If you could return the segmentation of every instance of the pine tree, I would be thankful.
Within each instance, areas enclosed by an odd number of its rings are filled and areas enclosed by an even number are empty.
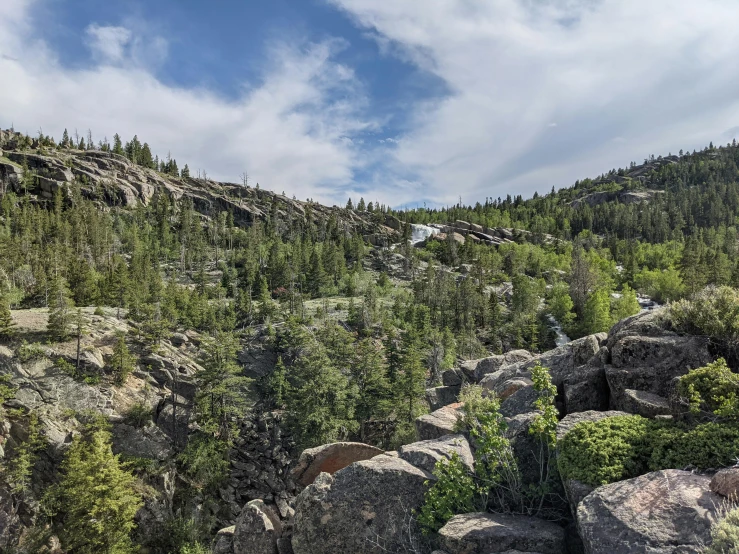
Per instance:
[[[182,170],[181,169],[180,176],[183,178],[189,178],[190,176],[190,172],[189,168],[187,164],[185,164],[185,165]]]
[[[110,365],[115,377],[117,384],[123,384],[130,373],[134,371],[135,367],[135,357],[131,354],[126,342],[126,334],[120,331],[117,335],[116,343],[110,361]]]
[[[322,289],[326,286],[327,277],[322,264],[321,259],[318,254],[316,248],[314,248],[311,254],[309,265],[309,270],[307,278],[307,284],[310,294],[315,298],[320,297]]]
[[[66,279],[58,275],[52,282],[49,298],[49,311],[48,330],[53,337],[59,340],[64,340],[68,338],[71,332],[74,305],[71,296]]]
[[[222,440],[228,441],[234,436],[233,423],[235,417],[242,415],[246,405],[246,394],[250,379],[242,375],[241,369],[236,360],[240,346],[236,337],[229,333],[219,332],[211,339],[205,341],[203,345],[204,353],[202,363],[204,369],[197,374],[198,391],[196,400],[199,423],[205,431]]]
[[[9,339],[14,333],[15,324],[13,321],[10,306],[9,298],[1,284],[0,287],[0,339]]]
[[[111,447],[111,434],[105,429],[94,426],[81,435],[75,438],[66,454],[61,466],[62,477],[60,482],[47,497],[47,508],[58,508],[57,532],[65,550],[79,554],[128,554],[136,551],[129,536],[135,527],[134,516],[143,504],[140,497],[136,492],[135,479],[122,465],[118,456],[113,454]]]
[[[361,212],[364,212],[366,208],[364,199],[365,198],[361,197],[359,202],[357,205],[357,210]]]
[[[62,136],[61,146],[64,148],[69,148],[70,144],[70,140],[68,132],[66,128],[65,128],[63,132],[63,138]]]
[[[420,340],[414,328],[406,332],[402,340],[401,371],[396,383],[397,409],[399,420],[410,425],[424,409],[424,397],[426,386],[426,370],[422,364],[422,360]]]
[[[120,135],[117,132],[114,136],[113,141],[114,139],[112,153],[120,155],[124,155],[124,152],[122,142]]]

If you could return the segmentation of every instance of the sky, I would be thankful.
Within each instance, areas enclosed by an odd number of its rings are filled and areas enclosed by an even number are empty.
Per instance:
[[[739,134],[739,9],[733,0],[257,0],[0,0],[0,126],[38,135],[39,130],[59,138],[65,128],[84,136],[89,128],[95,141],[119,133],[127,141],[135,134],[161,156],[170,155],[213,179],[236,182],[245,170],[252,185],[340,206],[350,197],[397,207],[435,206],[550,191],[648,157],[729,142]]]

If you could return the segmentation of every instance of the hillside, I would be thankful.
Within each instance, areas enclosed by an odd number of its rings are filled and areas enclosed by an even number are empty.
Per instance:
[[[728,468],[739,454],[736,424],[739,292],[737,161],[737,145],[654,159],[527,200],[517,197],[465,206],[403,212],[359,201],[333,208],[249,186],[192,177],[173,160],[159,161],[139,139],[96,146],[0,131],[0,549],[4,552],[114,552],[254,554],[528,552],[532,553],[699,552],[736,477]],[[105,488],[89,487],[105,467]]]

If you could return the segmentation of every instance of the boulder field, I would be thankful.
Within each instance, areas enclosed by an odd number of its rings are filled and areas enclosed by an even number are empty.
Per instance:
[[[563,483],[571,519],[557,522],[522,515],[478,513],[456,515],[434,535],[422,535],[413,515],[423,503],[436,461],[457,454],[464,465],[472,469],[474,446],[455,428],[462,409],[456,398],[464,383],[477,383],[502,398],[501,411],[509,425],[506,433],[520,462],[522,477],[526,480],[527,463],[535,454],[528,427],[535,414],[532,403],[535,398],[530,370],[538,362],[548,368],[557,391],[556,405],[561,413],[556,435],[560,440],[580,422],[631,414],[668,419],[678,377],[713,360],[706,339],[673,333],[663,309],[628,318],[609,332],[585,337],[538,356],[521,350],[470,362],[442,374],[443,386],[429,391],[429,399],[436,410],[416,420],[418,442],[402,446],[397,452],[386,452],[356,443],[339,443],[305,451],[293,475],[305,487],[294,502],[294,516],[277,527],[265,506],[247,503],[234,528],[221,531],[221,554],[322,554],[327,553],[366,554],[386,552],[437,554],[557,554],[698,553],[710,539],[710,530],[727,498],[737,499],[739,469],[725,469],[713,477],[680,470],[663,470],[595,488],[572,479]]]

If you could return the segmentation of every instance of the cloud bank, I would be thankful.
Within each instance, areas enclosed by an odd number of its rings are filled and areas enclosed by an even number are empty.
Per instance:
[[[69,68],[43,39],[43,29],[35,28],[30,11],[48,0],[3,0],[0,4],[0,123],[34,134],[40,127],[58,137],[63,129],[92,130],[95,141],[119,132],[126,140],[136,134],[161,155],[170,150],[179,161],[216,179],[235,181],[245,169],[261,186],[330,203],[343,203],[350,194],[399,206],[427,202],[434,204],[481,201],[488,197],[544,192],[649,156],[732,140],[739,127],[739,66],[734,59],[739,48],[739,11],[734,0],[506,0],[475,2],[468,0],[326,0],[376,41],[381,55],[397,57],[444,83],[438,96],[417,101],[396,117],[402,121],[400,134],[387,133],[382,119],[372,117],[372,99],[351,66],[337,62],[337,53],[352,46],[339,38],[310,43],[293,40],[271,43],[262,78],[234,100],[209,89],[168,85],[156,75],[169,50],[166,38],[139,31],[129,22],[111,27],[91,22],[81,40],[89,48],[89,64]]]
[[[413,110],[411,130],[402,136],[394,153],[394,169],[406,172],[404,177],[424,184],[425,198],[439,203],[454,202],[459,194],[469,203],[491,196],[549,190],[648,156],[708,145],[709,141],[730,140],[730,129],[739,124],[739,67],[734,58],[739,45],[739,11],[734,0],[708,0],[698,3],[687,0],[496,0],[481,2],[447,0],[378,2],[374,0],[329,0],[375,36],[385,52],[404,58],[445,81],[451,94]]]
[[[335,53],[345,46],[339,39],[309,44],[276,43],[271,46],[265,75],[257,86],[246,89],[238,100],[225,99],[213,91],[169,86],[158,79],[148,63],[151,52],[166,53],[166,41],[161,37],[139,37],[131,28],[89,25],[84,40],[90,50],[91,62],[84,70],[64,67],[33,26],[29,11],[36,2],[29,0],[3,0],[0,6],[0,118],[4,124],[35,136],[39,128],[58,137],[64,128],[84,134],[91,128],[95,142],[118,132],[126,141],[136,134],[162,156],[170,149],[181,165],[188,163],[192,171],[205,170],[210,178],[235,182],[245,169],[260,186],[327,202],[345,198],[344,189],[352,185],[354,172],[363,162],[351,137],[373,126],[363,115],[364,94],[352,69],[334,62]]]

